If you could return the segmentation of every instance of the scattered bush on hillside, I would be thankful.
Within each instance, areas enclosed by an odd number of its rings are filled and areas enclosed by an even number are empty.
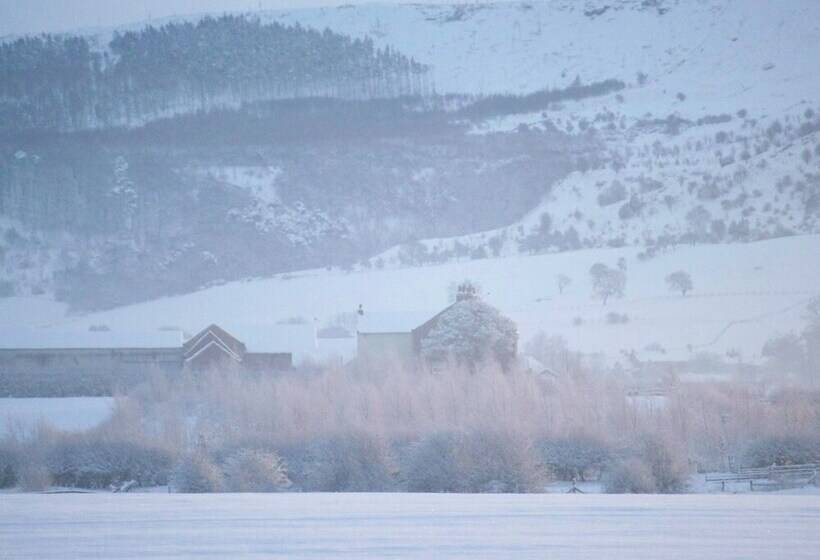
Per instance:
[[[625,324],[629,322],[629,317],[626,313],[610,312],[606,314],[606,320],[607,324],[614,325]]]
[[[559,294],[563,294],[564,290],[572,284],[572,279],[568,276],[564,274],[558,274],[556,277],[556,281],[559,292]]]
[[[628,201],[621,206],[618,213],[620,219],[625,220],[631,219],[639,216],[645,205],[641,198],[637,195],[633,194]]]
[[[611,296],[623,297],[626,283],[626,276],[624,271],[617,268],[611,268],[602,263],[596,263],[589,270],[592,281],[594,294],[605,306]]]
[[[690,274],[685,271],[680,270],[671,273],[666,276],[665,280],[668,287],[671,291],[680,292],[682,296],[686,296],[687,293],[693,289],[693,282]]]
[[[600,207],[604,207],[612,205],[627,199],[627,191],[624,185],[618,181],[613,181],[610,185],[606,187],[598,194],[597,201]]]

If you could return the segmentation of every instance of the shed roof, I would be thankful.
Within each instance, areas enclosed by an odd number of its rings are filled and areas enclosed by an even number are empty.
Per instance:
[[[76,328],[43,328],[22,327],[18,328],[5,328],[0,331],[0,349],[56,350],[61,349],[161,349],[180,348],[182,344],[182,332],[177,330],[157,330],[135,331],[114,329],[110,330],[92,330]]]

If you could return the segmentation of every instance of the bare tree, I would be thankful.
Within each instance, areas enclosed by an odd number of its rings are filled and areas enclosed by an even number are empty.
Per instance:
[[[562,294],[565,288],[567,288],[572,282],[571,278],[564,274],[559,274],[556,278],[557,286],[559,290],[559,294]]]
[[[604,306],[611,296],[623,297],[626,284],[626,276],[625,271],[618,268],[612,268],[602,263],[596,263],[590,269],[590,274],[592,278],[593,290],[594,295],[602,300]]]
[[[687,293],[693,289],[693,283],[690,273],[680,270],[669,274],[665,279],[668,287],[672,291],[681,292],[681,295],[685,297]]]

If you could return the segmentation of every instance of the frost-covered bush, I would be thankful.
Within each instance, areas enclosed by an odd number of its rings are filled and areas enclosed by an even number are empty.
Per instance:
[[[643,435],[633,447],[625,452],[622,457],[605,476],[605,488],[607,492],[618,493],[681,493],[687,488],[688,467],[685,459],[676,448],[656,435]]]
[[[406,465],[402,468],[408,490],[412,492],[429,492],[433,493],[448,492],[458,492],[460,481],[458,458],[459,439],[457,435],[447,433],[431,434],[414,445],[409,454]]]
[[[392,483],[387,452],[381,441],[369,435],[360,433],[335,436],[311,444],[307,451],[307,461],[302,468],[301,479],[302,489],[306,491],[349,492],[390,490]]]
[[[651,470],[643,461],[638,458],[633,457],[616,463],[613,468],[609,471],[605,479],[605,491],[608,493],[653,493],[657,490]]]
[[[598,477],[611,459],[611,451],[608,445],[602,441],[594,438],[583,437],[557,439],[540,442],[539,448],[543,462],[555,476],[562,480],[571,480],[575,478],[583,480],[589,476]]]
[[[640,444],[640,457],[649,468],[652,474],[657,492],[662,493],[678,493],[684,491],[687,485],[688,469],[685,457],[679,454],[678,450],[657,436],[646,436]]]
[[[606,318],[607,323],[612,325],[625,324],[629,322],[629,316],[624,313],[612,312],[608,312]]]
[[[172,464],[172,456],[166,450],[152,446],[128,441],[108,441],[103,439],[80,437],[71,437],[58,441],[46,451],[44,463],[54,483],[61,486],[88,488],[105,488],[114,483],[134,480],[141,486],[152,486],[165,484]]]
[[[197,451],[184,456],[176,465],[171,474],[169,484],[173,491],[180,493],[208,493],[221,491],[224,487],[224,480],[222,472],[214,462],[203,452]]]
[[[276,453],[255,449],[241,449],[229,455],[224,464],[225,489],[232,492],[275,492],[287,489],[291,485],[284,463]]]
[[[744,465],[751,467],[766,467],[774,465],[782,466],[783,465],[802,464],[820,461],[820,438],[814,438],[794,436],[783,436],[762,438],[750,444],[744,452]]]
[[[681,296],[686,296],[687,293],[693,289],[693,282],[690,274],[685,271],[680,270],[671,273],[665,277],[665,281],[670,291],[681,292]]]
[[[0,443],[0,488],[7,488],[16,486],[18,479],[19,458],[17,450],[10,445],[4,443]]]
[[[514,434],[495,431],[482,430],[473,432],[460,439],[457,452],[460,475],[459,491],[474,493],[518,493],[539,491],[544,481],[543,471],[539,466],[534,454],[527,444]]]

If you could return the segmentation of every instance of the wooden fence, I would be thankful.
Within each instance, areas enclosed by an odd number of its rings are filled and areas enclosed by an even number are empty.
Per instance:
[[[756,481],[758,489],[784,488],[812,484],[818,484],[818,471],[820,471],[820,463],[810,463],[806,464],[778,466],[774,465],[761,468],[741,468],[732,473],[707,474],[705,478],[707,483],[721,483],[721,491],[725,491],[727,483],[749,482],[749,490],[754,491]]]

